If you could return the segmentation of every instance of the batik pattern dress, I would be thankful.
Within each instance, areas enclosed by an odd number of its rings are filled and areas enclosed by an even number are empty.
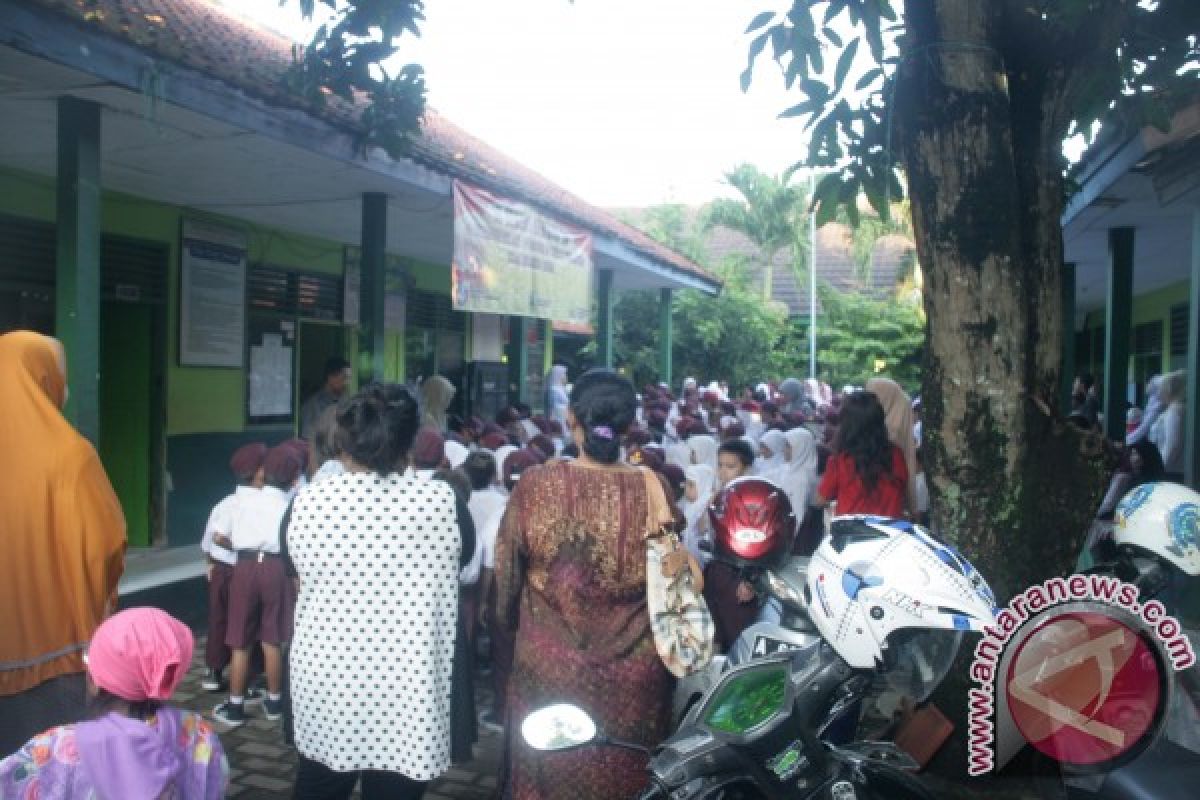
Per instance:
[[[570,702],[588,711],[610,737],[654,747],[668,734],[672,680],[655,650],[646,602],[645,539],[650,520],[645,480],[638,469],[621,467],[601,468],[558,462],[524,472],[505,513],[496,544],[497,614],[516,628],[515,654],[508,699],[509,732],[517,731],[527,712],[549,703]],[[515,800],[621,800],[635,796],[646,784],[646,756],[611,746],[587,746],[571,751],[545,753],[532,750],[514,732],[509,741],[508,794]]]

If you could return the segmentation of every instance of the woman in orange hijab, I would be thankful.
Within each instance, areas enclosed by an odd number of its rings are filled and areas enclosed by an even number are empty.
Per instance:
[[[59,341],[33,332],[19,331],[0,336],[0,500],[0,752],[9,752],[46,728],[78,720],[85,712],[84,651],[98,625],[115,609],[117,584],[123,570],[126,539],[123,513],[95,450],[60,413],[66,398],[65,354]]]

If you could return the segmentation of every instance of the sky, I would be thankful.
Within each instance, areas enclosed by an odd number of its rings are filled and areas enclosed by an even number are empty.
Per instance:
[[[421,39],[402,39],[404,60],[424,66],[430,105],[459,126],[593,204],[604,207],[640,207],[666,202],[700,203],[733,193],[723,182],[723,175],[744,161],[778,174],[803,157],[805,138],[799,120],[777,120],[777,113],[803,99],[786,89],[774,63],[762,59],[749,93],[742,94],[738,79],[746,64],[748,37],[742,33],[756,12],[788,3],[751,0],[428,0]],[[223,0],[224,4],[306,43],[314,26],[301,20],[296,0],[280,8],[278,0]]]

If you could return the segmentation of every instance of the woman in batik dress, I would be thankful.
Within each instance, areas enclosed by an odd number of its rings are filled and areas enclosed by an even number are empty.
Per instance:
[[[552,703],[569,702],[584,708],[610,737],[652,747],[669,733],[671,679],[655,649],[646,602],[645,535],[671,520],[664,500],[649,500],[645,479],[639,469],[619,463],[621,436],[634,419],[636,399],[631,384],[613,372],[596,370],[581,376],[572,392],[568,423],[581,456],[573,462],[554,461],[524,472],[511,498],[498,536],[496,560],[497,614],[517,627],[514,664],[509,689],[506,794],[515,800],[621,800],[635,796],[646,784],[646,757],[630,750],[600,745],[559,752],[537,752],[519,738],[520,723],[531,710]]]

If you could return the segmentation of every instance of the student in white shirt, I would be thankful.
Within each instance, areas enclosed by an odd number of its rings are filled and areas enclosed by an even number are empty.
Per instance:
[[[263,464],[268,448],[261,442],[243,445],[231,456],[230,467],[238,484],[235,492],[221,499],[211,511],[201,544],[207,560],[206,573],[208,584],[208,630],[205,659],[207,668],[201,687],[208,691],[219,691],[224,687],[223,671],[230,664],[231,652],[226,642],[228,619],[229,592],[237,559],[230,538],[235,512],[240,503],[260,490],[263,479]]]
[[[266,717],[274,721],[282,716],[282,643],[288,639],[286,590],[287,580],[280,552],[280,527],[290,503],[290,491],[298,480],[302,467],[293,449],[278,445],[267,453],[263,463],[264,487],[237,504],[230,536],[237,559],[230,591],[228,628],[225,640],[232,650],[229,701],[214,708],[213,717],[235,728],[245,722],[245,695],[251,647],[261,642],[268,690],[264,706]]]

